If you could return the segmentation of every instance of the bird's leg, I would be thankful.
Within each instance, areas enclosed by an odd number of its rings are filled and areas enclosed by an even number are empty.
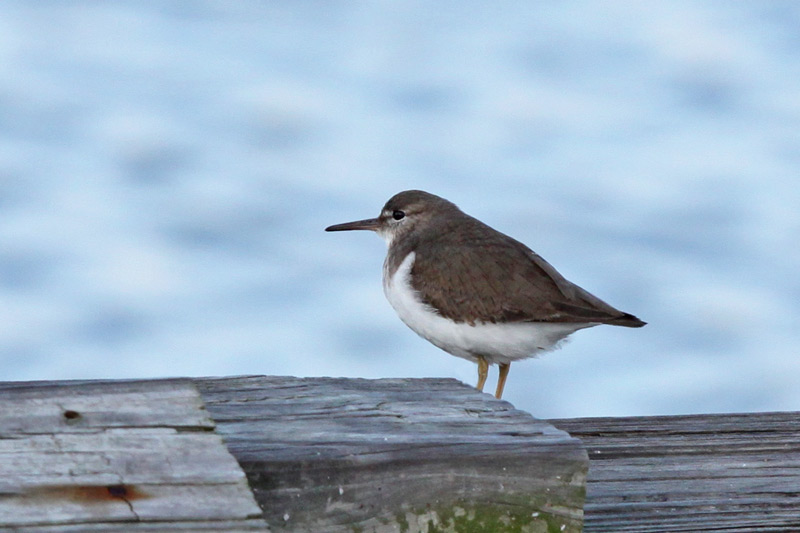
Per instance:
[[[508,363],[499,363],[499,374],[497,386],[496,393],[495,395],[497,399],[501,399],[506,380],[510,369],[510,362]]]
[[[482,356],[478,356],[477,360],[478,368],[478,382],[476,386],[477,389],[482,392],[488,375],[488,371],[489,365],[488,361]]]

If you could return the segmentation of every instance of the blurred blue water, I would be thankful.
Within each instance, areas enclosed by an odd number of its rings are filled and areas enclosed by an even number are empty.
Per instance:
[[[399,2],[10,2],[0,6],[0,366],[4,380],[265,373],[372,377],[449,376],[473,383],[475,366],[447,355],[407,331],[384,300],[379,280],[385,245],[371,234],[324,234],[326,225],[375,215],[388,197],[402,189],[421,188],[449,198],[468,212],[531,246],[574,282],[651,324],[640,330],[600,328],[579,332],[561,351],[513,366],[505,397],[541,417],[800,409],[800,250],[800,145],[800,5],[793,2],[509,2],[500,4]]]

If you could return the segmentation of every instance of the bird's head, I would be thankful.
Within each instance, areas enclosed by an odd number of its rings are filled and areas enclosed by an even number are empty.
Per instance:
[[[435,219],[442,214],[455,211],[460,212],[454,204],[438,196],[419,190],[409,190],[398,193],[387,201],[378,217],[334,225],[325,229],[327,231],[368,230],[374,231],[384,238],[389,246],[399,236],[414,231],[418,231],[428,226]]]

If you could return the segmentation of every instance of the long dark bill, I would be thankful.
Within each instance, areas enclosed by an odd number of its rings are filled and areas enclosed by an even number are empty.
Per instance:
[[[380,225],[379,219],[375,218],[371,219],[368,219],[357,221],[333,225],[326,228],[325,231],[337,231],[360,230],[369,230],[376,231]]]

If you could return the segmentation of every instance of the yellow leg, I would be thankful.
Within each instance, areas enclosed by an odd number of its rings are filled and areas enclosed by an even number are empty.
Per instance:
[[[499,374],[497,386],[496,393],[495,395],[497,399],[501,399],[506,380],[510,369],[510,363],[499,363]]]
[[[479,355],[478,360],[478,382],[476,386],[477,389],[482,392],[488,375],[489,364],[485,358]]]

